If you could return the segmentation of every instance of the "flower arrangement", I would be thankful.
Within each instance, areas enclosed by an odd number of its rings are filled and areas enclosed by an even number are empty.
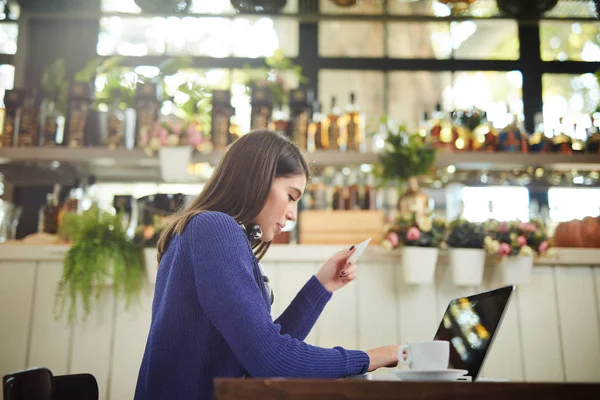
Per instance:
[[[385,239],[382,242],[382,246],[389,250],[402,246],[433,247],[439,247],[443,241],[447,228],[446,223],[443,219],[436,218],[431,215],[418,215],[415,213],[409,216],[399,216],[395,224],[389,229]]]
[[[532,256],[536,254],[540,255],[548,252],[549,246],[548,238],[544,225],[538,221],[532,221],[527,223],[518,221],[504,222],[500,222],[496,220],[490,220],[484,223],[484,247],[489,253],[503,256]]]
[[[448,236],[445,243],[450,247],[455,248],[483,249],[485,236],[482,224],[472,222],[459,218],[450,223]]]

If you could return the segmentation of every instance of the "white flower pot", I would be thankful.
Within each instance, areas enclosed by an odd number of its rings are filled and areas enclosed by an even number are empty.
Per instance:
[[[156,279],[158,266],[157,257],[157,248],[144,248],[143,253],[144,253],[145,267],[146,274],[147,280],[150,284],[156,284]]]
[[[485,250],[481,249],[455,248],[449,249],[449,264],[454,284],[458,286],[478,286],[482,283],[485,261]]]
[[[188,171],[188,167],[191,162],[193,148],[190,146],[181,146],[179,147],[161,147],[159,150],[159,156],[160,168],[162,179],[166,182],[184,182],[189,180],[190,175]]]
[[[438,248],[432,248],[407,246],[403,248],[402,257],[403,273],[405,282],[408,284],[428,284],[434,282],[436,263],[437,265],[438,252]]]
[[[531,278],[534,260],[533,256],[504,256],[499,266],[500,270],[500,277],[503,283],[507,285],[516,285],[529,283]]]

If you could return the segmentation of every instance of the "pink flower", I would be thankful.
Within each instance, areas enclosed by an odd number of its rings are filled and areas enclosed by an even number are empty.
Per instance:
[[[549,246],[548,242],[547,241],[544,241],[539,245],[538,249],[539,253],[544,253],[548,250]]]
[[[524,236],[520,235],[522,236],[518,236],[517,241],[519,245],[519,247],[522,247],[526,245],[527,244],[527,240]]]
[[[519,229],[524,232],[527,233],[533,233],[537,231],[537,228],[535,224],[531,223],[522,223],[522,221],[519,225]]]
[[[508,224],[505,222],[501,222],[498,228],[499,232],[504,233],[506,233],[508,230]]]
[[[501,243],[500,246],[499,250],[499,254],[502,256],[509,256],[512,250],[510,245],[506,243]]]
[[[157,137],[160,139],[161,143],[161,145],[165,146],[167,142],[168,132],[166,128],[161,127],[158,131]]]
[[[406,235],[406,239],[410,241],[415,241],[420,239],[421,235],[421,233],[419,229],[415,227],[410,227],[412,228],[409,228]]]
[[[387,240],[389,240],[393,247],[394,247],[398,246],[399,242],[399,238],[397,233],[395,232],[390,232],[387,236]]]

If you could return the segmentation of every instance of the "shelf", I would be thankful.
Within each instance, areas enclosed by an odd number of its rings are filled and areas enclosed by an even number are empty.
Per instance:
[[[101,181],[119,181],[156,182],[161,180],[160,163],[157,155],[150,155],[139,149],[130,150],[124,149],[86,148],[77,149],[65,148],[0,148],[0,173],[6,174],[9,179],[17,184],[37,184],[65,180],[72,181],[76,175],[95,174]],[[435,166],[439,169],[453,164],[457,170],[484,171],[511,171],[516,168],[539,167],[551,170],[569,171],[574,169],[580,171],[600,171],[600,155],[590,154],[565,155],[559,154],[527,154],[519,153],[447,152],[439,151]],[[358,166],[362,164],[372,164],[377,162],[379,155],[374,153],[320,151],[304,154],[311,167],[316,169],[328,166],[339,168],[347,166]],[[209,154],[195,154],[192,159],[194,163],[205,163],[216,165],[222,155],[222,151]],[[202,177],[190,174],[189,182],[200,182]]]

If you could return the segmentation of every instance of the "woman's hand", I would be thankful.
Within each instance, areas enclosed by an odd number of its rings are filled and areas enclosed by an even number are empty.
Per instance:
[[[319,270],[316,274],[316,277],[328,292],[333,292],[341,288],[356,278],[357,268],[355,262],[348,263],[348,258],[355,252],[355,246],[353,246],[349,249],[343,250],[333,255]]]
[[[368,372],[370,372],[383,367],[396,367],[398,364],[398,353],[399,345],[388,345],[386,346],[380,347],[366,352],[369,357],[370,361]]]

